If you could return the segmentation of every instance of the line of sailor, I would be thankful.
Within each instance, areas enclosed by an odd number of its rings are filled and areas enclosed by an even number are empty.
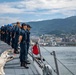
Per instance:
[[[20,54],[20,58],[19,56],[20,60],[20,65],[21,67],[25,67],[26,69],[30,68],[26,65],[31,63],[28,61],[28,52],[30,44],[30,32],[31,26],[27,24],[24,23],[20,24],[20,22],[17,22],[17,23],[13,25],[11,24],[6,25],[2,26],[1,25],[0,33],[0,37],[1,41],[3,41],[9,45],[12,45],[10,46],[14,49],[14,53],[17,54],[21,53]],[[19,44],[20,46],[20,53],[18,50]]]

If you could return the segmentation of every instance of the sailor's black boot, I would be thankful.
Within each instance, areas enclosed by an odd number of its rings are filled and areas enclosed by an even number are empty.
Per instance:
[[[21,61],[20,66],[23,67],[24,65],[23,61],[22,63]]]
[[[25,68],[28,69],[29,68],[25,62],[21,62],[20,66]]]

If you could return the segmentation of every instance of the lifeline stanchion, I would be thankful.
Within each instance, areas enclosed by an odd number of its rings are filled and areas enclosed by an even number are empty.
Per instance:
[[[55,59],[59,61],[69,72],[73,75],[75,75],[72,71],[67,68],[59,59],[55,57]],[[42,47],[42,48],[52,55],[53,55],[53,52],[48,51],[46,48]]]
[[[53,54],[55,63],[57,75],[59,75],[59,71],[57,61],[55,51],[53,51]]]

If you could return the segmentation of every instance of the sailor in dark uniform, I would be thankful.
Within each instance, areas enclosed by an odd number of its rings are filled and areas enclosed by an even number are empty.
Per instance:
[[[17,26],[16,24],[15,28],[14,37],[15,35],[14,40],[15,40],[14,47],[14,53],[17,54],[19,53],[18,49],[18,45],[20,32],[20,22],[17,22]]]
[[[26,42],[27,38],[27,32],[26,28],[27,30],[27,26],[24,22],[22,25],[22,27],[19,38],[20,48],[21,48],[20,53],[20,59],[21,65],[19,66],[25,67],[26,69],[30,68],[26,65],[30,63],[27,62],[27,40]]]
[[[4,26],[1,26],[1,40],[4,41]]]
[[[0,29],[0,41],[1,39],[1,27]]]
[[[6,35],[5,37],[6,33],[6,26],[4,24],[3,33],[4,31],[3,36],[3,40],[5,43],[5,39]]]
[[[7,25],[6,32],[6,43],[9,44],[8,39],[9,41],[9,25]]]
[[[28,54],[30,43],[30,32],[31,26],[27,24],[27,54]]]
[[[4,26],[1,26],[1,38],[2,42],[4,38],[3,34],[4,36]]]
[[[14,48],[15,40],[15,34],[14,36],[15,29],[15,25],[13,25],[12,30],[12,35],[11,36],[12,40],[11,42],[12,44],[11,43],[12,48]]]
[[[10,24],[8,27],[8,37],[7,38],[8,42],[7,42],[9,46],[11,43],[11,34],[12,26]]]
[[[2,39],[2,25],[1,27],[1,41]]]

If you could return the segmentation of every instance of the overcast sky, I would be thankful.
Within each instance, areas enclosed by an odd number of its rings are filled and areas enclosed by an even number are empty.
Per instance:
[[[2,25],[18,21],[23,22],[36,21],[45,20],[59,18],[63,18],[71,16],[75,16],[76,14],[76,0],[0,0],[0,25]]]

